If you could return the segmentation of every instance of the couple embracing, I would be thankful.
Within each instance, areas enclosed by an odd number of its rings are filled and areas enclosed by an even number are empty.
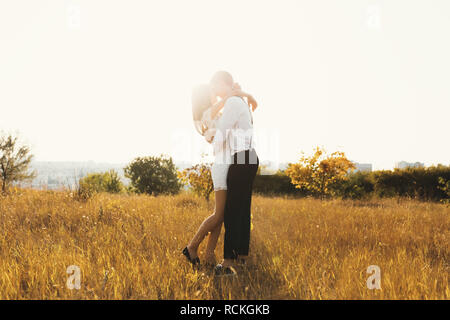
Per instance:
[[[224,223],[225,228],[224,245],[224,260],[215,266],[215,276],[237,276],[235,266],[245,264],[249,251],[251,220],[251,202],[253,182],[259,166],[259,160],[253,145],[253,121],[252,112],[258,107],[255,99],[249,94],[243,91],[227,71],[217,71],[208,85],[199,86],[193,90],[192,103],[194,123],[197,130],[213,146],[214,154],[214,161],[211,171],[215,194],[215,212],[205,219],[190,242],[183,250],[183,254],[195,267],[201,264],[197,253],[200,243],[209,234],[205,258],[206,264],[212,265],[216,264],[214,251]]]

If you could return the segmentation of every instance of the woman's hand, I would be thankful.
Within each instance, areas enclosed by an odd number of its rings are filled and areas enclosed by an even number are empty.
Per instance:
[[[258,105],[256,101],[253,96],[249,94],[250,95],[247,95],[248,104],[249,104],[252,109],[252,111],[256,111],[254,110],[256,109]]]
[[[245,97],[247,98],[249,106],[251,107],[252,111],[255,111],[258,105],[256,100],[255,99],[252,95],[242,91],[241,87],[238,83],[234,83],[232,87],[232,94],[231,92],[230,96],[239,96],[244,98]]]
[[[213,140],[216,132],[216,129],[214,128],[212,128],[205,131],[204,136],[206,140],[208,143],[212,143]]]

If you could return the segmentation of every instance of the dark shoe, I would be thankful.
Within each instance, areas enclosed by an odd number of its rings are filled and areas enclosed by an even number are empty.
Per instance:
[[[193,266],[200,265],[200,261],[199,257],[197,257],[193,259],[190,256],[189,251],[187,247],[185,247],[182,252],[182,253]]]
[[[225,267],[221,264],[219,264],[215,267],[214,272],[215,270],[215,276],[220,277],[233,277],[237,276],[237,274],[233,267]]]

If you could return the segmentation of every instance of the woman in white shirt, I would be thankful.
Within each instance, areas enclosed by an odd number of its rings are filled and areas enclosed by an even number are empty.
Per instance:
[[[199,246],[208,233],[210,233],[205,255],[206,264],[215,265],[216,261],[214,252],[221,230],[224,217],[224,213],[226,198],[228,167],[229,169],[231,159],[228,159],[231,155],[228,144],[222,139],[215,140],[216,121],[221,117],[220,111],[223,107],[227,99],[234,96],[246,97],[250,107],[255,110],[257,106],[255,99],[250,94],[243,92],[238,84],[235,83],[233,92],[230,95],[219,101],[213,95],[209,85],[202,85],[195,88],[192,97],[192,103],[194,123],[195,127],[200,134],[204,136],[207,142],[213,145],[215,159],[211,171],[215,194],[215,212],[205,219],[195,235],[188,245],[183,250],[183,254],[194,266],[200,263],[197,252]]]

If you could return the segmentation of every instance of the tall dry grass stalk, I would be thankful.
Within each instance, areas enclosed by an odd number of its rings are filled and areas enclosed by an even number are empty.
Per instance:
[[[180,253],[201,222],[213,209],[212,204],[188,195],[154,197],[100,194],[84,202],[75,199],[70,192],[15,190],[12,194],[0,198],[0,299],[446,299],[450,297],[449,278],[450,209],[443,204],[418,202],[410,200],[375,200],[368,202],[330,200],[267,198],[255,196],[253,200],[253,229],[251,239],[251,255],[249,265],[239,270],[239,277],[235,279],[215,279],[210,269],[192,270]],[[366,285],[367,269],[371,264],[381,267],[381,290],[369,290]],[[81,289],[69,290],[66,286],[67,277],[66,268],[71,265],[79,266],[81,270]],[[221,239],[216,252],[221,257],[223,244]]]

